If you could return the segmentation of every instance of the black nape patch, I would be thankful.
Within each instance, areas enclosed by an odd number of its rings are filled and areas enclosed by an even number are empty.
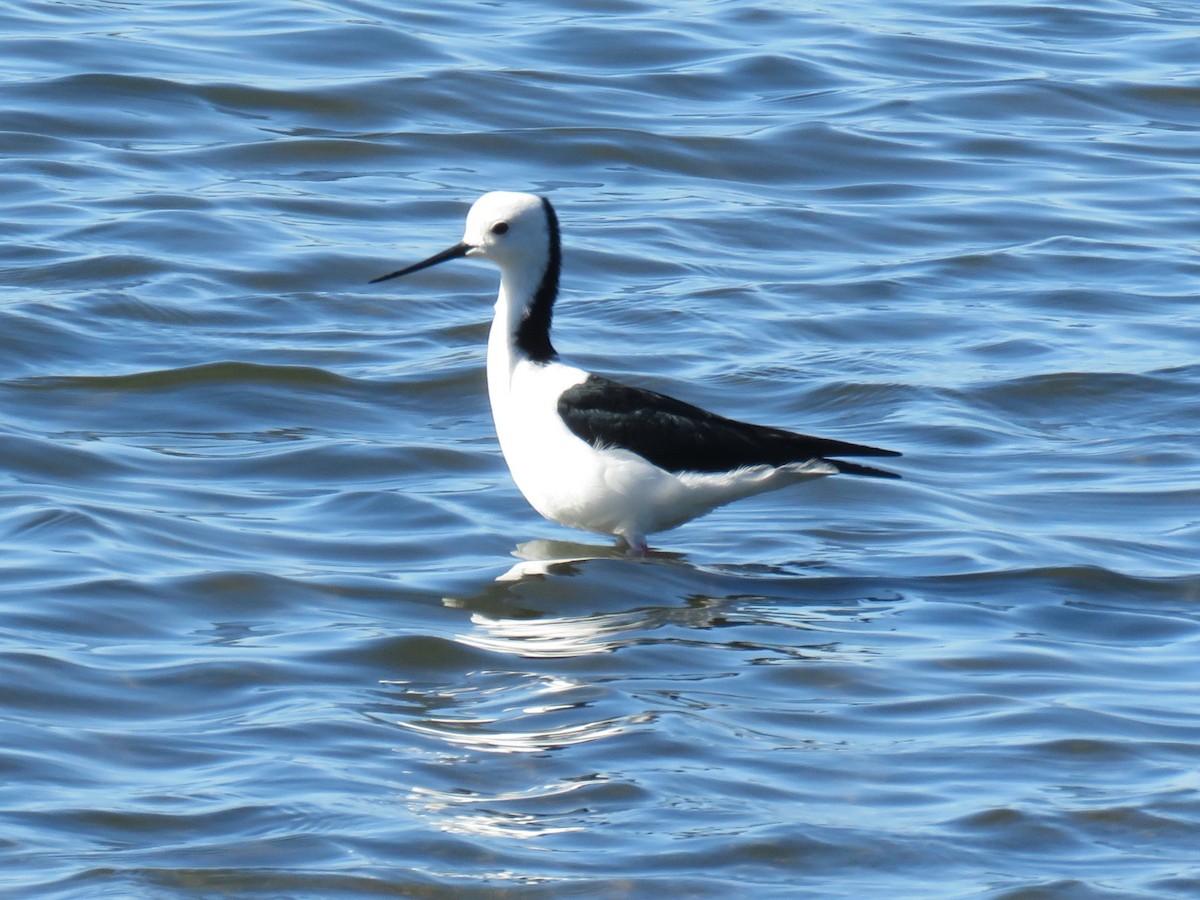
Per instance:
[[[546,269],[538,286],[534,299],[518,327],[515,339],[516,346],[534,362],[546,363],[557,359],[558,355],[551,343],[550,336],[554,304],[558,293],[562,260],[560,231],[557,216],[549,200],[543,197],[541,201],[546,218],[549,244]]]

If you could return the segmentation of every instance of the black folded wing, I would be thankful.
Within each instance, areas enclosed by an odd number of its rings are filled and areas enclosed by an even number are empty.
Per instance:
[[[711,473],[764,464],[775,466],[820,459],[831,463],[842,473],[876,477],[899,478],[894,472],[826,458],[832,456],[900,456],[898,452],[863,445],[796,434],[780,429],[732,420],[656,392],[631,387],[591,374],[586,380],[562,393],[556,409],[571,432],[596,448],[621,448],[637,454],[655,465],[674,473],[690,472]]]

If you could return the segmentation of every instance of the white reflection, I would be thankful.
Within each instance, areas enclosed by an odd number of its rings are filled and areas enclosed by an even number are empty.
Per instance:
[[[573,565],[595,559],[617,559],[630,558],[627,550],[613,545],[595,545],[543,539],[538,539],[518,544],[512,554],[520,560],[507,571],[494,579],[498,582],[516,582],[526,578],[550,575],[561,569],[568,569]]]
[[[723,603],[719,599],[690,595],[683,607],[671,602],[677,591],[685,591],[695,568],[683,562],[678,554],[655,553],[648,557],[630,557],[628,551],[609,545],[596,546],[563,541],[537,540],[518,545],[513,554],[522,560],[497,577],[475,596],[443,597],[444,606],[470,611],[470,630],[455,636],[457,642],[479,649],[531,658],[563,658],[608,653],[646,640],[645,632],[673,624],[692,628],[712,626]],[[596,603],[619,602],[624,588],[650,605],[616,612],[590,612],[584,615],[547,615],[545,609],[579,601],[591,593]],[[537,602],[539,593],[549,598],[550,604]]]
[[[498,730],[494,731],[477,730],[482,723],[457,720],[431,719],[424,723],[399,721],[398,725],[408,730],[439,739],[447,743],[475,750],[499,753],[535,753],[589,742],[619,735],[629,730],[632,726],[649,720],[649,716],[613,718],[535,731]]]
[[[457,791],[443,791],[419,787],[413,788],[411,795],[415,809],[437,819],[439,829],[451,833],[529,839],[584,830],[585,826],[576,822],[569,824],[551,824],[555,814],[548,812],[519,812],[513,807],[553,805],[562,801],[565,808],[570,806],[569,795],[597,783],[590,781],[548,783],[519,791],[498,792],[490,795]]]
[[[463,644],[485,650],[508,653],[534,658],[561,658],[611,652],[635,640],[630,634],[659,626],[659,611],[632,611],[628,612],[571,617],[551,617],[540,619],[517,619],[495,618],[479,613],[472,613],[470,621],[477,630],[457,635],[456,640]]]

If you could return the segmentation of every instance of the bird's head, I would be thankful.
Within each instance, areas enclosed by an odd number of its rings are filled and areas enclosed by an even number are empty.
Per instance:
[[[375,283],[406,275],[451,259],[463,257],[478,257],[492,261],[503,269],[524,268],[533,271],[544,271],[551,262],[557,267],[559,239],[557,218],[548,200],[531,194],[501,191],[483,194],[469,209],[462,241],[416,264],[371,280]]]

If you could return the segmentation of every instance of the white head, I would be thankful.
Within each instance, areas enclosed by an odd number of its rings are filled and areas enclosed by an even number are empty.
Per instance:
[[[472,206],[467,216],[463,242],[471,245],[468,256],[478,256],[493,261],[502,268],[523,264],[534,267],[550,253],[551,228],[547,213],[548,205],[541,198],[531,194],[496,191],[482,195]]]
[[[463,239],[459,243],[423,261],[371,281],[375,283],[408,274],[459,257],[480,257],[496,263],[502,270],[527,269],[538,279],[552,264],[556,283],[559,252],[559,239],[557,218],[549,201],[531,194],[499,191],[483,194],[468,211]]]
[[[549,336],[554,302],[557,296],[561,263],[561,250],[557,217],[549,201],[531,194],[508,192],[490,192],[479,198],[468,212],[463,239],[457,244],[423,261],[371,281],[375,283],[409,274],[451,259],[463,257],[479,257],[495,262],[502,270],[502,288],[497,302],[498,318],[503,305],[504,317],[514,347],[531,360],[545,362],[557,358]]]

